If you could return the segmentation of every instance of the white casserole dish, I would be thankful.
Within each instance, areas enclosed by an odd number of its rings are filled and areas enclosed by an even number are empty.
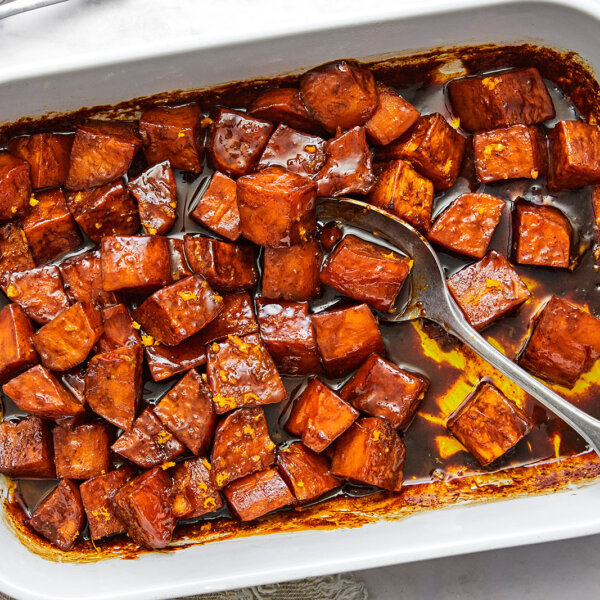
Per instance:
[[[148,553],[133,561],[111,560],[82,564],[50,562],[29,551],[3,522],[0,526],[0,591],[19,599],[101,600],[165,599],[191,594],[317,575],[570,537],[600,532],[600,486],[594,485],[556,494],[426,512],[399,521],[384,520],[356,529],[298,532],[251,537],[193,547],[173,553]],[[255,39],[240,39],[221,45],[168,48],[153,56],[122,56],[107,64],[65,65],[58,70],[35,73],[35,68],[0,82],[1,122],[10,122],[24,116],[36,117],[51,111],[64,112],[82,107],[115,103],[168,90],[199,88],[230,81],[270,76],[301,69],[336,58],[406,53],[414,49],[480,43],[512,43],[529,42],[577,52],[598,72],[600,68],[600,3],[582,0],[576,10],[565,2],[453,2],[426,3],[423,8],[398,5],[395,11],[374,7],[369,22],[343,22],[344,16],[303,32],[301,23],[278,37]]]

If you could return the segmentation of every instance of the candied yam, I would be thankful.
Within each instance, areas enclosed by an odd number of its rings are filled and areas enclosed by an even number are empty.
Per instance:
[[[209,161],[215,171],[220,171],[232,177],[238,177],[250,173],[254,168],[267,143],[269,137],[273,129],[273,124],[230,109],[220,108],[213,119],[208,135],[206,148]]]
[[[173,513],[176,518],[192,519],[219,510],[223,505],[222,499],[212,480],[209,468],[210,466],[204,458],[195,458],[177,464],[172,472],[173,480]]]
[[[293,128],[303,131],[310,132],[317,131],[319,127],[309,114],[301,98],[299,90],[292,88],[276,88],[264,92],[255,98],[248,108],[248,114],[253,116],[276,124],[283,123]]]
[[[427,236],[429,240],[447,250],[466,256],[474,258],[481,258],[485,255],[493,234],[499,223],[505,203],[502,199],[484,193],[468,193],[460,196],[455,200],[439,215]]]
[[[33,344],[32,338],[34,331],[31,322],[21,307],[15,304],[9,304],[0,310],[0,383],[5,382],[33,366],[38,362],[38,357]]]
[[[194,274],[189,267],[185,255],[183,239],[171,238],[167,239],[170,257],[171,271],[171,280],[174,282],[178,281],[183,278]]]
[[[254,310],[251,297],[245,292],[230,294],[223,296],[223,309],[216,318],[209,323],[201,332],[203,341],[208,344],[214,341],[220,341],[225,339],[230,335],[244,336],[258,331],[258,324],[255,317]]]
[[[303,176],[290,172],[278,166],[272,166],[254,174],[241,177],[237,182],[237,194],[240,217],[241,233],[249,240],[259,245],[270,247],[287,247],[307,241],[316,232],[316,203],[317,187],[316,183]]]
[[[151,345],[146,345],[145,352],[147,362],[151,376],[154,381],[161,381],[172,376],[202,365],[206,363],[206,357],[205,342],[203,336],[204,330],[187,338],[179,344],[174,346],[168,346],[160,344],[156,345],[150,340]]]
[[[381,354],[385,353],[385,346],[375,318],[366,304],[322,312],[311,317],[315,328],[317,343],[326,372],[333,376],[340,376],[354,369],[364,362],[369,355],[374,352]]]
[[[141,343],[140,336],[135,328],[127,307],[121,303],[113,306],[102,308],[101,315],[103,323],[104,331],[98,342],[97,347],[100,353],[107,352],[125,346],[139,346]]]
[[[221,414],[239,407],[278,403],[287,398],[287,394],[272,358],[261,342],[257,334],[243,336],[229,335],[227,339],[218,343],[214,342],[207,347],[207,374],[217,414]]]
[[[447,421],[447,428],[467,449],[479,461],[482,466],[486,466],[503,455],[531,431],[533,424],[523,411],[492,384],[483,381],[476,389],[449,417]]]
[[[506,258],[495,251],[490,251],[483,259],[464,268],[448,279],[447,283],[450,291],[471,326],[477,329],[482,329],[518,307],[529,299],[531,295],[527,287],[513,267]]]
[[[8,284],[8,279],[12,273],[28,269],[32,269],[36,266],[34,261],[24,233],[20,226],[13,223],[8,223],[0,228],[0,288],[5,291]]]
[[[359,418],[337,441],[333,453],[330,472],[335,476],[355,482],[377,486],[392,491],[399,491],[402,485],[406,448],[402,439],[386,420],[377,417]]]
[[[0,220],[7,220],[24,215],[31,195],[30,167],[27,161],[6,152],[0,152]]]
[[[62,427],[55,427],[53,431],[54,450],[57,478],[86,479],[107,473],[110,468],[110,432],[107,423],[90,423],[69,429]]]
[[[334,247],[343,237],[343,231],[337,222],[329,222],[323,226],[319,236],[319,240],[323,248],[326,252],[330,252]]]

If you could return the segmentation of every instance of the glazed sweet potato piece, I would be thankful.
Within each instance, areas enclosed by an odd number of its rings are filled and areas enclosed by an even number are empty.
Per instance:
[[[267,143],[269,137],[273,129],[273,124],[230,109],[221,108],[216,113],[209,131],[206,149],[209,161],[215,171],[220,171],[232,177],[238,177],[250,173],[254,168]]]
[[[82,364],[59,374],[59,379],[61,382],[83,406],[86,403],[85,394],[85,381],[86,367]],[[67,428],[82,421],[83,415],[79,415],[76,417],[67,417],[66,418],[54,420]]]
[[[556,208],[549,206],[534,205],[518,201],[512,212],[513,242],[513,256],[516,263],[548,267],[568,268],[570,264],[570,259],[572,228],[566,216]]]
[[[196,273],[203,276],[213,288],[222,291],[232,291],[252,288],[258,280],[258,273],[255,262],[255,249],[252,245],[233,244],[202,236],[186,234],[184,238],[184,247],[187,260],[192,270]]]
[[[176,182],[169,162],[161,162],[150,167],[134,179],[128,182],[127,188],[137,201],[140,220],[145,233],[152,235],[167,233],[173,226],[177,216],[177,191]]]
[[[343,231],[338,223],[332,221],[324,225],[320,233],[319,238],[322,247],[326,252],[330,252],[343,237]]]
[[[447,282],[450,292],[460,307],[469,323],[476,329],[482,329],[511,311],[516,309],[530,298],[531,294],[528,289],[515,270],[505,257],[494,251],[490,251],[483,259],[464,268],[453,275]]]
[[[84,361],[102,334],[103,328],[99,311],[89,304],[78,302],[61,313],[52,321],[44,325],[34,334],[33,342],[43,364],[48,368],[55,371],[64,371],[76,366]]]
[[[80,425],[69,430],[63,427],[55,427],[53,431],[54,449],[57,478],[86,479],[105,474],[110,470],[110,433],[107,423],[97,423]]]
[[[198,274],[180,280],[154,293],[139,306],[133,313],[134,319],[139,322],[145,331],[161,342],[171,346],[176,346],[192,335],[200,330],[220,313],[223,307],[223,299],[212,290],[204,278]]]
[[[160,466],[144,472],[124,485],[112,496],[112,505],[117,517],[123,524],[128,534],[137,544],[150,548],[164,548],[169,544],[176,522],[172,509],[172,485],[168,474]]]
[[[279,371],[288,374],[308,374],[321,373],[322,369],[318,352],[314,330],[309,313],[308,302],[298,302],[275,301],[262,298],[256,298],[261,340],[271,355]]]
[[[392,309],[397,297],[409,274],[411,267],[411,261],[408,257],[397,254],[384,247],[364,241],[353,235],[347,235],[338,245],[331,255],[326,260],[320,273],[320,279],[322,283],[329,286],[351,298],[365,302],[377,309],[386,311]]]
[[[90,120],[77,128],[70,156],[70,163],[66,186],[70,190],[85,190],[112,182],[126,173],[137,151],[142,146],[142,139],[138,136],[136,124],[127,122]]]
[[[240,218],[237,203],[237,186],[235,181],[219,172],[214,172],[208,187],[199,200],[191,216],[196,222],[204,225],[213,231],[232,241],[238,240],[240,233]]]
[[[118,300],[113,292],[108,292],[103,289],[102,282],[100,251],[90,251],[65,260],[59,267],[65,291],[71,303],[81,302],[90,303],[99,308],[116,304]]]
[[[34,268],[36,266],[34,261],[24,233],[20,226],[10,222],[0,228],[0,288],[5,292],[8,285],[8,281],[11,273]]]
[[[219,510],[223,505],[222,499],[212,480],[208,461],[203,458],[195,458],[177,464],[172,472],[173,478],[173,513],[176,518],[192,519]]]
[[[223,492],[232,511],[241,521],[248,521],[256,519],[272,511],[294,503],[294,498],[284,480],[274,467],[260,472],[249,475],[230,484]]]
[[[366,304],[323,312],[311,316],[315,328],[318,347],[326,372],[333,376],[340,376],[354,369],[364,362],[369,355],[374,352],[381,354],[385,353],[385,346],[375,318]]]
[[[372,165],[372,156],[366,140],[365,129],[361,127],[356,127],[346,132],[340,134],[325,144],[325,162],[315,177],[318,184],[318,196],[339,196],[347,194],[367,194],[375,182]]]
[[[186,260],[184,249],[184,243],[182,239],[174,238],[168,238],[167,240],[168,244],[171,268],[171,280],[174,282],[178,281],[193,274]]]
[[[316,230],[316,206],[317,184],[307,178],[288,171],[278,166],[271,166],[257,173],[240,178],[237,182],[237,196],[240,215],[241,233],[249,240],[259,245],[270,247],[289,247],[306,241],[313,236]]]
[[[156,107],[145,111],[140,117],[139,126],[140,135],[144,143],[144,153],[148,164],[153,165],[168,160],[173,168],[196,173],[202,171],[202,142],[201,115],[199,106],[195,102],[181,106],[174,107],[164,106]]]
[[[287,398],[287,394],[272,358],[261,342],[258,335],[252,334],[242,337],[231,335],[221,343],[214,342],[207,347],[207,374],[212,393],[216,412],[221,414],[240,407],[278,403]]]
[[[449,417],[447,423],[447,428],[467,449],[479,461],[482,466],[486,466],[504,454],[531,431],[533,424],[523,411],[492,384],[483,381],[476,389]]]
[[[6,152],[0,152],[0,220],[7,220],[24,215],[31,193],[30,167],[27,161]]]
[[[313,132],[318,131],[319,127],[309,114],[300,96],[299,90],[292,88],[276,88],[264,92],[254,99],[248,108],[248,114],[253,116],[276,124],[283,123],[291,127],[304,132]]]
[[[70,550],[84,526],[85,519],[83,506],[79,490],[76,484],[69,480],[63,478],[58,485],[42,502],[34,512],[29,522],[30,526],[37,532],[63,551]]]
[[[295,301],[302,301],[316,298],[320,292],[319,272],[323,256],[317,241],[313,239],[305,243],[292,246],[288,248],[265,248],[264,255],[262,286],[262,297]]]
[[[149,340],[150,344],[145,347],[146,360],[150,371],[151,376],[154,381],[161,381],[172,376],[202,365],[206,363],[206,355],[205,342],[203,336],[204,330],[187,338],[179,344],[174,346],[168,346],[160,344],[156,345]]]
[[[223,296],[223,309],[216,318],[209,323],[201,332],[202,338],[205,343],[224,340],[230,335],[244,336],[258,331],[258,324],[255,317],[254,310],[251,297],[245,292],[230,294]]]
[[[531,125],[551,119],[555,116],[553,103],[541,75],[535,67],[530,67],[474,77],[466,77],[449,82],[448,91],[453,110],[459,117],[463,128],[470,131],[480,131],[520,124]]]
[[[427,236],[429,240],[447,250],[466,256],[474,258],[481,258],[485,255],[493,234],[500,221],[505,202],[501,199],[488,194],[478,193],[468,193],[460,196],[449,205],[438,217]]]
[[[430,230],[434,193],[434,187],[432,182],[415,171],[407,161],[401,160],[395,160],[376,166],[377,179],[366,199],[374,205],[390,212],[406,221],[422,232],[426,232]]]
[[[300,81],[300,91],[301,97],[310,115],[331,134],[338,128],[348,130],[358,125],[363,125],[373,116],[378,104],[378,94],[372,73],[367,69],[355,63],[342,60],[326,64],[311,70],[304,74]]]
[[[36,134],[14,138],[9,141],[8,148],[11,153],[27,161],[30,167],[31,182],[33,189],[60,186],[64,185],[67,179],[70,162],[70,157],[74,136],[70,134],[44,133],[36,133]]]
[[[142,392],[142,354],[139,346],[126,346],[93,356],[89,362],[85,380],[86,399],[91,409],[111,423],[123,429],[128,430],[132,429],[138,403]]]
[[[139,334],[135,328],[129,312],[126,306],[122,304],[112,306],[101,309],[101,314],[104,331],[97,344],[97,349],[101,353],[107,352],[125,346],[139,346],[141,342]]]
[[[9,304],[0,310],[0,383],[3,383],[38,363],[38,357],[33,344],[32,338],[34,331],[31,322],[21,307],[15,304]]]
[[[231,482],[252,473],[263,470],[275,462],[275,445],[270,438],[266,420],[262,408],[242,408],[234,411],[225,417],[218,423],[215,434],[211,460],[212,466],[211,475],[217,488],[223,488]]]
[[[0,472],[13,477],[42,478],[53,478],[55,474],[52,446],[52,436],[47,422],[36,416],[29,416],[17,421],[10,421],[6,420],[0,423]]]

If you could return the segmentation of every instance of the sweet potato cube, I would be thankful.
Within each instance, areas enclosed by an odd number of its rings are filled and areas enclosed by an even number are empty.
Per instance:
[[[305,243],[292,246],[288,248],[265,248],[264,257],[262,288],[262,295],[267,298],[295,301],[302,301],[316,298],[320,292],[319,272],[323,256],[317,241],[313,239]]]
[[[13,477],[42,478],[53,478],[55,474],[52,446],[52,437],[47,422],[36,416],[29,416],[17,421],[10,421],[6,420],[0,423],[0,472]]]
[[[551,119],[555,116],[553,103],[541,75],[534,66],[481,76],[461,78],[451,81],[448,86],[449,95],[453,110],[459,117],[463,128],[470,131],[480,131],[520,124],[531,125]]]
[[[240,293],[230,294],[223,296],[223,309],[216,318],[209,323],[201,332],[202,338],[206,344],[226,339],[229,335],[244,336],[258,331],[258,324],[255,317],[252,300],[248,293],[242,292]]]
[[[113,306],[102,308],[101,315],[103,323],[104,331],[97,344],[98,351],[101,353],[107,352],[125,346],[140,346],[141,342],[139,334],[135,328],[129,312],[126,306],[122,304],[118,304]]]
[[[333,376],[340,376],[353,370],[365,361],[368,356],[374,352],[381,354],[385,353],[385,346],[375,318],[366,304],[361,304],[356,306],[321,312],[311,316],[315,328],[317,343],[326,372]]]
[[[208,187],[199,200],[191,216],[196,222],[204,225],[213,231],[232,241],[238,240],[240,233],[240,218],[237,203],[237,186],[235,181],[219,172],[214,172]]]
[[[257,408],[243,408],[235,410],[225,417],[218,423],[215,434],[211,457],[212,469],[211,474],[217,488],[222,488],[237,479],[266,468],[275,462],[274,445],[270,437],[263,409]]]
[[[402,485],[406,448],[402,439],[386,420],[377,417],[359,418],[346,433],[340,437],[335,446],[330,469],[332,475],[355,482],[377,486],[392,491],[399,491]]]
[[[476,389],[449,417],[447,423],[447,428],[484,467],[504,454],[531,431],[533,424],[523,411],[492,384],[483,381]]]
[[[278,403],[287,398],[287,394],[272,358],[261,342],[258,335],[253,334],[242,337],[231,335],[225,340],[218,343],[214,342],[207,347],[207,374],[217,414],[221,414],[239,407]]]
[[[119,489],[112,498],[113,509],[129,535],[137,544],[150,548],[164,548],[170,543],[176,522],[172,509],[172,486],[169,475],[160,467],[156,467],[145,472],[128,482]]]
[[[141,325],[144,330],[159,341],[170,346],[176,346],[192,335],[200,330],[221,312],[223,305],[223,299],[212,290],[204,278],[198,274],[180,280],[154,293],[141,304],[133,313],[134,319]]]
[[[32,515],[29,524],[37,532],[63,551],[70,550],[84,526],[85,519],[83,506],[79,490],[76,484],[64,478],[53,491],[45,498]]]
[[[191,235],[184,235],[184,244],[185,254],[192,271],[204,277],[213,288],[222,291],[232,291],[253,288],[258,279],[258,273],[255,262],[255,248],[250,245],[234,244],[198,235]]]
[[[211,466],[205,458],[195,458],[177,464],[172,472],[173,478],[173,513],[176,518],[192,519],[219,510],[223,505],[222,499],[212,480],[210,471],[206,465]]]
[[[174,282],[178,281],[183,278],[194,274],[189,267],[185,255],[183,239],[173,238],[168,238],[167,240],[169,249],[171,269],[171,280]]]
[[[111,423],[123,429],[128,430],[132,428],[138,403],[142,392],[142,354],[139,346],[126,346],[93,356],[89,362],[85,380],[86,392],[86,399],[91,409]]]
[[[27,161],[6,152],[0,152],[0,220],[7,220],[24,215],[31,193],[30,167]]]
[[[350,403],[358,410],[375,417],[381,417],[387,420],[394,429],[406,430],[413,418],[429,386],[429,382],[422,376],[416,373],[405,370],[373,353],[344,386],[339,393],[340,397]]]
[[[274,301],[262,298],[256,298],[261,340],[271,355],[279,371],[288,374],[308,374],[321,373],[322,369],[318,352],[314,330],[309,313],[308,303],[301,302]]]
[[[259,245],[270,247],[287,247],[307,241],[316,232],[316,203],[317,187],[316,183],[303,176],[290,172],[278,166],[271,166],[257,173],[240,178],[237,182],[237,194],[240,217],[241,233],[249,240]]]
[[[294,498],[284,480],[274,467],[260,472],[251,474],[234,482],[224,489],[224,494],[233,513],[242,521],[248,521],[256,519],[272,511],[289,505],[294,502]]]
[[[112,182],[126,173],[136,153],[143,143],[137,132],[137,127],[133,123],[118,121],[108,121],[90,120],[77,128],[70,156],[70,163],[66,186],[70,190],[85,190]]]
[[[447,282],[450,292],[460,307],[469,323],[476,329],[482,329],[511,311],[516,309],[530,298],[531,294],[528,289],[515,270],[505,257],[494,251],[490,251],[483,259],[464,268],[453,275]]]
[[[80,479],[86,479],[107,473],[110,468],[110,433],[107,423],[94,423],[81,425],[70,430],[60,426],[54,428],[53,433],[56,472],[58,478]]]
[[[85,384],[86,366],[82,364],[61,373],[59,378],[61,382],[73,395],[81,404],[85,404]],[[73,425],[80,421],[83,415],[79,415],[76,417],[66,417],[62,419],[57,419],[56,422],[60,422],[60,424],[66,427]]]
[[[28,269],[32,269],[36,266],[34,261],[24,233],[20,226],[13,223],[8,223],[0,228],[0,288],[5,292],[8,285],[9,278],[12,273]]]
[[[238,177],[250,173],[254,168],[267,143],[269,137],[273,129],[273,124],[230,109],[221,108],[216,113],[209,131],[206,148],[209,161],[214,170],[219,171],[232,177]]]
[[[205,341],[203,337],[204,330],[187,338],[179,344],[174,346],[158,345],[153,344],[145,346],[145,353],[147,362],[151,376],[154,381],[161,381],[172,376],[202,365],[206,363],[206,356]]]
[[[427,236],[429,240],[447,250],[466,256],[474,258],[481,258],[485,255],[493,234],[500,221],[505,202],[501,199],[487,194],[479,193],[468,193],[460,196],[449,205],[436,220]]]
[[[55,371],[65,371],[76,366],[84,361],[102,334],[103,329],[100,312],[91,305],[78,302],[61,313],[52,321],[44,325],[34,334],[33,342],[43,364],[48,368]]]
[[[292,88],[278,88],[265,91],[255,98],[248,108],[248,114],[253,116],[276,124],[283,123],[291,127],[304,132],[314,132],[320,129],[318,125],[309,114],[301,98],[299,90]]]
[[[137,201],[140,220],[145,233],[152,235],[167,233],[173,226],[177,216],[177,191],[176,182],[169,162],[162,162],[149,168],[127,184],[128,189]]]
[[[286,427],[292,434],[300,436],[304,445],[315,452],[322,452],[336,439],[351,426],[360,414],[332,390],[317,379],[313,379],[295,402],[293,409],[287,422]]]
[[[9,304],[0,310],[0,383],[4,382],[35,365],[39,360],[33,344],[32,337],[34,333],[33,326],[21,307],[15,304]]]
[[[67,179],[69,169],[71,150],[74,138],[73,134],[41,133],[14,138],[9,141],[8,148],[12,154],[27,161],[30,167],[31,182],[33,189],[60,186],[64,185]]]
[[[551,206],[534,205],[518,201],[512,212],[513,240],[513,256],[516,263],[548,267],[569,268],[570,260],[572,229],[568,219],[562,212]]]
[[[181,106],[173,107],[163,106],[150,109],[142,113],[139,123],[139,131],[144,143],[144,152],[147,162],[152,165],[168,160],[173,168],[196,173],[202,171],[202,144],[201,115],[199,106],[195,102]]]

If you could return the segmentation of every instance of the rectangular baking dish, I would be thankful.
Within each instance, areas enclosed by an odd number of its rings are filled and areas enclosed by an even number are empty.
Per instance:
[[[600,485],[591,485],[548,495],[425,511],[406,519],[381,520],[356,528],[305,531],[255,536],[194,546],[175,552],[141,554],[136,560],[111,559],[82,564],[47,561],[26,549],[4,519],[0,525],[0,591],[21,600],[107,600],[162,599],[304,577],[586,535],[600,532]],[[592,72],[600,72],[600,3],[582,0],[575,9],[566,2],[479,2],[451,1],[425,3],[420,7],[388,3],[374,6],[368,21],[351,22],[342,15],[310,28],[297,23],[275,35],[261,37],[252,32],[220,44],[161,48],[152,55],[124,55],[89,64],[67,64],[53,70],[34,64],[28,72],[11,73],[9,69],[0,70],[1,122],[8,123],[24,116],[35,117],[54,111],[61,113],[87,106],[108,105],[169,90],[202,88],[226,82],[293,72],[334,58],[405,54],[418,49],[492,43],[503,44],[527,42],[576,52],[588,63]]]

